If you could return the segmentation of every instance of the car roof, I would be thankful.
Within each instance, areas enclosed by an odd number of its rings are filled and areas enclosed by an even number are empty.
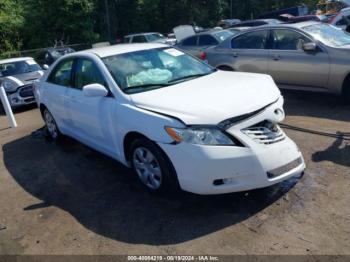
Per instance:
[[[170,47],[168,45],[159,43],[136,43],[134,44],[121,44],[104,47],[86,50],[74,53],[69,56],[73,56],[77,54],[94,54],[102,58],[115,55],[127,53],[140,51],[144,50],[148,50],[158,48]]]
[[[210,30],[201,32],[196,34],[196,35],[200,36],[201,35],[206,35],[210,34],[208,35],[213,35],[217,33],[226,31],[231,32],[227,29],[222,29],[224,30],[220,29],[212,29]]]
[[[270,24],[257,27],[252,28],[245,31],[244,32],[257,30],[260,29],[278,28],[296,28],[300,29],[307,26],[318,24],[325,24],[320,22],[314,21],[302,21],[304,22],[294,23],[288,23],[274,24]]]
[[[157,34],[161,34],[158,32],[145,32],[143,33],[136,33],[127,35],[124,37],[129,37],[143,35]]]
[[[24,61],[31,60],[35,60],[31,57],[22,57],[20,58],[15,58],[0,60],[0,64],[10,63]]]

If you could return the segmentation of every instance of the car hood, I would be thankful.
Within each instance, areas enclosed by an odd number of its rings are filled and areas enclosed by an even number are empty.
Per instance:
[[[243,115],[254,112],[276,101],[281,95],[279,90],[270,76],[258,74],[218,71],[213,74],[171,86],[146,92],[131,95],[131,99],[135,106],[148,110],[175,117],[188,125],[198,125],[202,124],[215,125],[227,119]]]
[[[24,85],[33,83],[36,80],[42,77],[43,75],[43,71],[36,71],[28,73],[27,73],[10,76],[4,77],[0,79],[2,80],[9,79],[16,83],[18,86],[22,86]]]

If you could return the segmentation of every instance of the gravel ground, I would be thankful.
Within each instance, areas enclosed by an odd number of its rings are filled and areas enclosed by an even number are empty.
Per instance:
[[[217,255],[244,254],[326,254],[331,255],[350,254],[350,141],[289,130],[284,130],[299,145],[307,163],[307,169],[304,177],[291,179],[273,187],[253,191],[217,196],[198,196],[186,193],[164,197],[158,197],[145,192],[136,179],[129,171],[113,160],[98,153],[77,142],[67,138],[60,144],[51,143],[43,138],[40,129],[44,126],[37,108],[27,108],[15,114],[19,127],[13,130],[8,128],[5,116],[0,116],[0,255],[9,254],[103,254],[107,255],[120,254],[213,254]],[[283,91],[286,102],[287,120],[283,123],[315,130],[340,134],[350,132],[350,107],[342,104],[338,98],[327,95]]]

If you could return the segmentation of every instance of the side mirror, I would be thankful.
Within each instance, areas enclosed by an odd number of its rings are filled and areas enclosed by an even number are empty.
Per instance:
[[[43,67],[44,70],[48,70],[49,68],[50,67],[46,64],[44,64]]]
[[[303,44],[303,50],[306,51],[314,51],[318,48],[317,47],[316,43],[312,42],[308,43]]]
[[[87,85],[83,87],[83,92],[84,96],[89,97],[104,97],[108,95],[108,91],[107,90],[103,85],[95,83],[96,84],[93,84]]]

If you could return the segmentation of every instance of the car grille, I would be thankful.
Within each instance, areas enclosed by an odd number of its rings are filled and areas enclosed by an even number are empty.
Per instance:
[[[287,137],[277,124],[274,124],[268,121],[264,121],[264,122],[258,124],[254,126],[242,130],[243,132],[256,142],[260,144],[270,145],[284,140]]]
[[[34,95],[33,90],[33,85],[28,85],[21,87],[19,90],[19,95],[24,98],[31,97],[35,96]]]
[[[267,171],[267,175],[269,179],[273,179],[278,177],[294,169],[295,168],[299,167],[303,162],[302,158],[301,157],[283,166],[276,169],[272,170],[268,172]]]

